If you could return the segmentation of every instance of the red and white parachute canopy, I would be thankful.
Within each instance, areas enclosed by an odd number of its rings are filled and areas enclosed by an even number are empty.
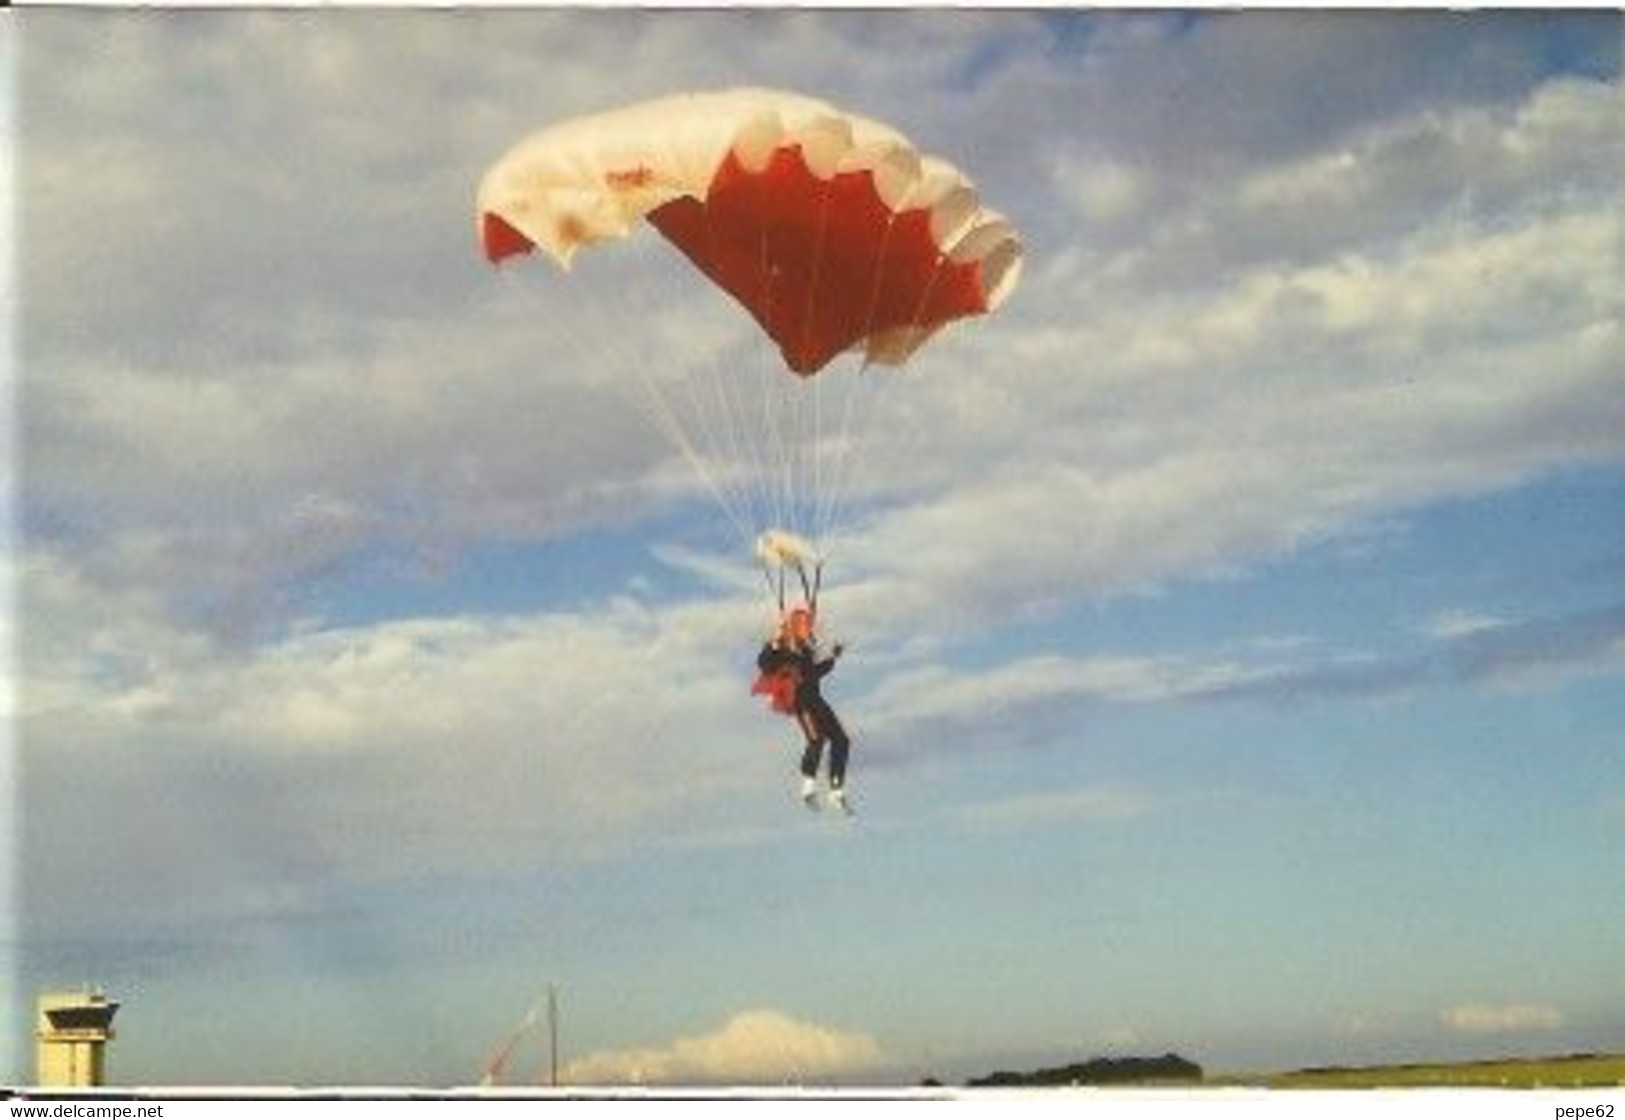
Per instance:
[[[489,170],[478,191],[478,227],[484,251],[492,262],[539,248],[564,268],[580,248],[628,234],[644,219],[681,250],[698,269],[745,307],[776,344],[790,371],[809,377],[844,350],[860,349],[867,362],[898,366],[948,322],[995,309],[1016,285],[1023,251],[1015,231],[1001,215],[982,207],[972,182],[945,161],[922,153],[892,128],[808,97],[760,88],[672,96],[556,124],[523,140]]]
[[[1023,248],[1009,221],[982,205],[971,180],[947,162],[921,152],[895,129],[812,98],[764,89],[735,89],[673,96],[557,123],[521,141],[491,167],[478,189],[477,224],[482,249],[493,263],[539,249],[565,270],[579,251],[651,226],[680,250],[701,274],[748,311],[783,359],[761,362],[673,360],[653,349],[629,363],[645,393],[638,406],[678,446],[758,559],[784,602],[786,569],[797,573],[808,600],[815,598],[829,540],[848,511],[847,490],[860,477],[871,495],[886,488],[859,468],[878,398],[866,394],[876,379],[859,376],[872,365],[900,366],[947,323],[993,311],[1014,290]],[[618,338],[594,336],[587,359],[609,367]],[[851,374],[814,376],[847,351],[860,358]],[[645,331],[660,304],[626,324]]]

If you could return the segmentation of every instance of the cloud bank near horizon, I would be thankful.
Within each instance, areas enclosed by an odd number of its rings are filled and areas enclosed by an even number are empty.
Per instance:
[[[560,1073],[566,1083],[593,1085],[802,1085],[828,1083],[859,1084],[887,1061],[880,1045],[868,1034],[810,1023],[771,1008],[741,1011],[710,1033],[676,1038],[666,1045],[592,1053],[569,1063]]]

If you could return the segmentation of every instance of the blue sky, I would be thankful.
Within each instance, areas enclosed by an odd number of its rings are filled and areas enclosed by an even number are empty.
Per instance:
[[[32,992],[94,981],[124,1001],[112,1076],[132,1083],[467,1084],[548,983],[560,991],[566,1076],[575,1081],[915,1083],[1115,1054],[1180,1052],[1214,1070],[1624,1048],[1625,828],[1625,393],[1618,328],[1618,14],[643,11],[200,12],[28,10],[9,15],[15,206],[13,757],[5,1065],[26,1078]],[[674,375],[742,318],[645,253],[560,277],[534,261],[495,273],[474,246],[472,196],[483,170],[519,137],[556,119],[674,91],[747,84],[795,88],[885,121],[962,167],[1024,234],[1027,270],[1005,308],[935,339],[868,414],[868,453],[831,574],[827,622],[851,647],[830,692],[855,735],[853,820],[807,814],[794,800],[792,735],[745,693],[767,611],[749,557],[674,448],[650,433],[615,372],[652,354]],[[516,1075],[538,1077],[546,1055],[531,1044]]]

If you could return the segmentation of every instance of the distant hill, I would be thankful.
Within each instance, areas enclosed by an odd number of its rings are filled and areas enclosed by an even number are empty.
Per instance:
[[[1116,1085],[1153,1082],[1186,1082],[1203,1080],[1203,1070],[1199,1065],[1170,1052],[1160,1057],[1095,1058],[1083,1063],[1026,1072],[999,1071],[967,1083],[969,1087],[1044,1087],[1080,1085]]]
[[[1539,1057],[1517,1057],[1430,1064],[1406,1064],[1366,1067],[1318,1067],[1275,1075],[1251,1081],[1276,1089],[1331,1089],[1441,1087],[1615,1087],[1625,1085],[1625,1054],[1580,1053],[1561,1056]]]

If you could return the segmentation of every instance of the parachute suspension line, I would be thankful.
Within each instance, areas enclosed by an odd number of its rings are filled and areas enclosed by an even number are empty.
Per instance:
[[[819,511],[819,534],[821,538],[833,540],[843,527],[849,497],[872,432],[876,424],[874,418],[875,402],[867,398],[874,396],[865,385],[876,375],[866,358],[850,371],[846,379],[848,384],[841,402],[841,418],[833,440],[832,482],[828,487]],[[860,396],[867,400],[869,414],[862,423],[857,420]]]
[[[725,463],[736,483],[733,491],[739,512],[741,545],[746,548],[754,546],[754,533],[749,527],[760,519],[751,479],[763,477],[765,437],[757,426],[751,422],[747,401],[748,385],[738,366],[747,364],[752,346],[748,341],[744,343],[730,342],[724,345],[690,382],[690,390],[697,402],[700,383],[705,381],[714,409],[703,403],[695,403],[695,410],[709,431],[725,433],[725,438],[714,437],[710,447]],[[704,224],[708,255],[715,257],[715,225],[708,220]],[[714,427],[709,417],[714,415],[717,421]]]
[[[952,248],[939,248],[929,277],[923,287],[910,322],[910,327],[915,330],[919,330],[923,321],[932,296],[937,283],[951,259]],[[961,231],[961,239],[968,235],[968,231]]]
[[[785,591],[785,579],[783,566],[779,568],[777,581],[775,581],[773,571],[764,559],[761,570],[770,596],[774,597],[777,604],[779,616],[783,614],[786,608]]]
[[[807,512],[807,531],[821,562],[826,554],[826,528],[820,515],[833,481],[825,469],[829,454],[825,422],[824,405],[832,371],[827,371],[814,379],[811,389],[812,439],[811,452],[813,477]]]
[[[769,438],[765,457],[772,469],[764,473],[768,517],[772,525],[792,528],[794,505],[793,467],[795,454],[794,397],[784,382],[785,375],[771,368],[771,360],[765,357],[759,371],[765,382],[760,396],[764,414],[763,430]],[[763,317],[769,324],[774,321],[776,309],[774,302],[775,290],[769,230],[765,224],[758,231],[758,272],[761,280]]]
[[[924,321],[935,287],[952,259],[952,248],[945,250],[939,249],[927,281],[922,287],[916,306],[908,324],[911,329],[918,330]],[[870,441],[861,437],[852,452],[854,467],[859,466],[867,454]],[[873,289],[869,325],[872,329],[872,321],[881,286],[883,265],[877,272]],[[889,239],[896,219],[895,215],[888,221],[883,241]],[[866,359],[861,369],[864,374],[872,367]],[[860,436],[866,436],[872,428],[861,428]]]
[[[701,406],[700,412],[713,412],[726,435],[726,447],[718,440],[716,451],[727,454],[735,472],[740,510],[747,525],[760,526],[760,484],[753,484],[752,479],[761,479],[767,460],[768,436],[752,419],[749,403],[753,353],[763,348],[752,333],[742,341],[730,342],[723,348],[697,381],[705,380],[715,406],[713,410]],[[742,545],[748,549],[755,544],[755,531],[746,531],[742,537]],[[715,237],[714,226],[707,222],[707,240]]]
[[[662,379],[654,373],[649,357],[640,354],[627,363],[635,372],[641,394],[627,394],[648,422],[678,450],[729,522],[743,549],[754,546],[756,519],[750,479],[756,477],[763,457],[759,445],[746,437],[755,430],[739,401],[738,377],[731,376],[736,346],[725,344],[702,355],[659,354],[654,360],[688,361],[690,367],[677,377]],[[635,270],[627,286],[647,321],[670,307],[672,294],[652,283],[650,269]],[[627,332],[609,332],[610,336],[629,346]]]
[[[815,527],[808,518],[808,511],[817,494],[817,465],[820,453],[817,401],[823,378],[818,374],[805,375],[796,372],[791,378],[780,378],[787,421],[794,430],[786,444],[788,505],[785,522],[793,531],[808,537],[815,551],[819,543],[811,535]],[[804,298],[800,309],[784,308],[789,313],[799,312],[799,329],[794,337],[793,353],[804,353],[815,308],[818,279],[822,270],[828,203],[833,180],[819,180],[817,224],[812,240],[812,253]],[[805,575],[798,564],[798,570],[804,593],[808,590]]]
[[[820,376],[813,379],[814,383],[811,387],[811,405],[813,436],[813,444],[811,449],[812,487],[809,500],[808,521],[809,538],[813,543],[815,549],[822,557],[824,545],[824,534],[819,514],[827,489],[824,467],[827,456],[825,443],[824,408],[826,377]],[[811,314],[812,297],[809,296],[809,319]],[[822,228],[819,251],[822,251]]]
[[[698,452],[646,366],[646,358],[624,332],[608,331],[594,332],[594,341],[589,347],[585,332],[567,329],[558,333],[575,355],[575,364],[584,369],[610,370],[612,375],[607,380],[618,396],[633,408],[650,428],[680,452],[712,497],[738,530],[744,532],[736,503],[731,502],[720,491]],[[661,305],[653,293],[655,287],[642,267],[630,270],[635,280],[622,286],[627,292],[627,302],[634,313],[646,312]],[[613,376],[614,370],[632,370],[640,391],[634,391],[622,378]]]
[[[632,369],[641,392],[625,394],[644,417],[680,453],[742,541],[751,541],[748,513],[736,487],[730,489],[728,477],[720,477],[714,459],[714,449],[703,426],[703,409],[690,410],[702,414],[692,429],[678,408],[672,393],[653,372],[650,359],[633,344],[627,332],[607,332],[630,355],[623,363]],[[669,305],[670,291],[663,292],[651,278],[651,269],[636,268],[627,287],[634,310],[647,320]],[[673,354],[676,361],[697,361],[702,368],[707,360]],[[693,375],[676,378],[692,393]]]
[[[736,525],[744,541],[749,542],[749,493],[738,465],[739,426],[730,412],[726,395],[725,354],[721,356],[709,356],[697,362],[695,371],[680,380],[692,428],[698,438],[700,453],[709,460],[708,469],[718,478],[717,487],[726,492]]]
[[[840,395],[849,401],[852,386],[845,384],[844,370],[829,369],[817,379],[812,405],[816,432],[815,465],[815,486],[808,515],[810,536],[817,544],[821,556],[825,554],[829,527],[825,514],[839,480],[839,474],[835,468],[840,452],[837,433],[833,433],[826,421],[826,397]]]
[[[748,432],[754,432],[751,446],[753,477],[758,480],[753,497],[753,513],[756,524],[761,525],[764,519],[771,520],[775,509],[778,480],[777,465],[773,451],[777,427],[771,392],[774,387],[770,381],[764,381],[750,409],[757,414],[756,418],[744,416],[742,427]],[[756,269],[761,301],[765,308],[771,292],[764,233],[758,233]],[[764,371],[759,360],[754,360],[748,347],[742,347],[736,358],[738,368],[734,371],[741,379],[762,380]]]
[[[811,431],[801,434],[805,441],[802,465],[811,478],[803,478],[804,487],[808,487],[803,515],[806,519],[805,529],[816,552],[822,556],[824,531],[818,515],[826,491],[823,468],[825,455],[823,416],[824,375],[811,377],[813,385],[797,387],[803,389],[811,388],[811,405],[802,409],[804,421],[810,414]],[[835,173],[820,182],[817,227],[814,239],[814,250],[802,315],[799,348],[804,354],[812,332],[818,292],[827,246],[829,223],[829,208],[835,185]]]
[[[956,245],[938,249],[928,278],[922,288],[908,325],[911,330],[919,331],[924,323],[936,286],[952,261],[952,254]],[[867,441],[857,449],[860,458],[867,450]],[[888,224],[886,233],[889,238],[895,218],[895,214]],[[880,288],[878,275],[875,290],[877,296]],[[974,223],[967,223],[967,228],[974,228]],[[961,232],[961,239],[967,234]],[[910,421],[905,417],[905,424]]]
[[[953,251],[968,234],[976,228],[973,219],[962,228],[959,239],[954,244],[938,250],[929,277],[923,286],[909,324],[910,328],[916,331],[921,330],[937,285],[953,260]],[[911,410],[901,410],[902,416],[901,422],[909,428],[908,435],[917,437],[921,429],[919,414]],[[977,215],[984,212],[978,208]]]
[[[761,423],[752,428],[761,439],[763,528],[778,528],[808,539],[815,552],[819,549],[816,514],[823,486],[822,374],[805,375],[782,367],[787,363],[769,346],[757,349],[761,359],[752,371],[758,376]],[[800,313],[790,326],[795,333],[785,338],[787,355],[805,351],[816,315],[817,281],[824,260],[832,182],[826,182],[821,193],[817,230],[813,240],[812,280],[808,284],[802,308],[781,305],[772,225],[765,223],[757,230],[758,304],[763,325],[775,324],[784,313]],[[787,607],[792,569],[804,603],[810,607],[816,606],[822,560],[813,558],[814,576],[809,576],[806,558],[776,558],[776,587],[765,556],[762,563],[781,615]]]
[[[752,335],[742,341],[732,342],[720,355],[713,372],[719,415],[725,418],[730,444],[730,453],[741,472],[740,490],[747,516],[759,532],[760,504],[751,480],[761,478],[764,465],[765,437],[751,416],[751,375],[754,365],[753,352],[761,348]],[[744,542],[748,548],[755,544],[753,538]]]
[[[746,541],[751,540],[751,533],[738,505],[737,497],[726,492],[724,482],[718,480],[717,473],[690,437],[681,420],[661,389],[641,362],[633,362],[648,399],[643,408],[644,414],[678,449],[741,538]]]
[[[742,355],[742,379],[752,392],[758,420],[745,426],[755,435],[755,452],[757,464],[756,511],[758,530],[771,529],[796,530],[795,519],[794,463],[796,434],[793,390],[797,387],[795,378],[780,366],[778,356],[771,345],[760,344],[747,348]]]
[[[866,355],[851,375],[848,389],[843,401],[842,415],[835,447],[833,469],[835,480],[829,488],[819,514],[820,538],[833,538],[842,528],[848,494],[868,446],[868,437],[876,426],[871,413],[867,424],[855,424],[856,407],[863,383],[871,377],[872,364]],[[866,338],[872,333],[885,277],[888,251],[897,216],[895,211],[888,216],[876,253],[876,264],[871,282],[863,333]]]

